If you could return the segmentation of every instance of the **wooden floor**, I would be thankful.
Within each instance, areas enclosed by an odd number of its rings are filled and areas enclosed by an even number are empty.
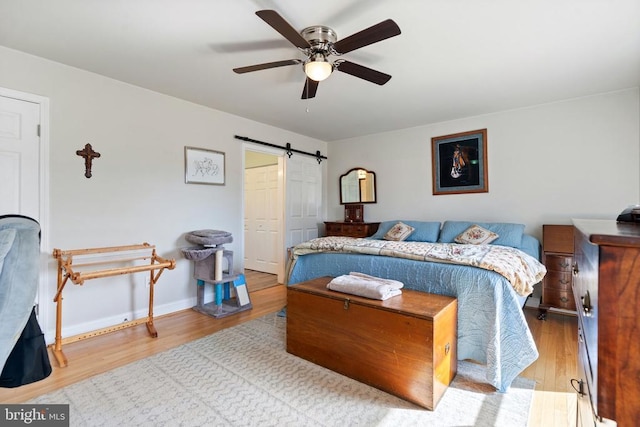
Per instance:
[[[159,334],[157,338],[150,338],[144,325],[65,345],[63,349],[68,361],[68,366],[64,368],[55,367],[55,359],[50,355],[53,371],[49,377],[39,382],[13,389],[0,389],[0,403],[21,403],[31,398],[74,383],[84,379],[208,335],[219,330],[280,310],[286,304],[286,289],[282,284],[249,293],[253,308],[224,318],[215,319],[189,309],[156,318],[154,322]],[[577,321],[575,317],[549,313],[546,322],[536,319],[537,310],[527,310],[525,314],[541,356],[521,375],[535,380],[536,384],[529,426],[575,426],[575,395],[568,380],[576,375]],[[247,282],[252,281],[252,274],[248,271]]]
[[[277,275],[251,270],[245,269],[244,272],[246,279],[248,292],[253,292],[267,288],[278,284],[277,281]]]
[[[575,426],[577,400],[576,393],[570,385],[570,378],[576,378],[577,372],[577,317],[549,312],[546,321],[537,320],[538,311],[534,309],[524,309],[525,316],[529,325],[540,355],[538,359],[524,371],[521,375],[536,381],[534,398],[528,426],[562,427],[567,426]]]

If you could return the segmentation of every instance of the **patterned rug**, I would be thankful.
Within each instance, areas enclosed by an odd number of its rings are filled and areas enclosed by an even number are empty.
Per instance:
[[[284,344],[286,319],[272,314],[225,330],[35,398],[29,403],[42,404],[70,403],[70,426],[366,426],[526,426],[531,405],[534,381],[518,377],[507,393],[500,394],[483,382],[483,366],[467,362],[459,363],[458,374],[434,411],[427,410],[287,353]]]

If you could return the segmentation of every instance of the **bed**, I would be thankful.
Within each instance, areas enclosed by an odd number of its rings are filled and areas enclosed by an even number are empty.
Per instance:
[[[532,236],[524,234],[524,225],[505,223],[481,223],[464,221],[427,222],[394,220],[381,223],[377,233],[370,238],[324,237],[301,243],[292,249],[287,271],[287,285],[293,284],[323,276],[336,276],[357,272],[403,282],[406,288],[431,293],[453,296],[458,299],[458,360],[470,359],[486,365],[486,381],[501,392],[506,391],[514,379],[539,356],[537,349],[523,313],[522,308],[535,283],[541,280],[547,270],[540,262],[540,242]],[[495,240],[489,244],[455,243],[456,239],[474,226],[478,226],[486,232],[493,233]],[[384,238],[398,222],[414,230],[403,241],[391,241]],[[499,268],[491,267],[485,258],[504,258]]]

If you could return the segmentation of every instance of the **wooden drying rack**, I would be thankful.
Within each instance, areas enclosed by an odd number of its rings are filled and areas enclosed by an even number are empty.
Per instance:
[[[145,323],[149,333],[153,338],[157,337],[157,332],[153,324],[153,308],[154,286],[165,268],[175,269],[175,260],[159,257],[156,253],[155,246],[145,243],[136,245],[68,250],[54,249],[53,256],[58,260],[57,275],[57,291],[53,301],[57,303],[56,322],[56,336],[52,351],[60,367],[67,367],[67,360],[62,350],[62,345],[73,342],[112,332]],[[101,329],[77,335],[63,339],[61,335],[62,325],[62,292],[69,278],[74,284],[83,285],[86,280],[136,273],[150,271],[149,288],[149,307],[148,316]],[[151,254],[134,257],[114,259],[103,261],[89,262],[81,264],[73,264],[73,257],[78,256],[106,254],[126,251],[130,252],[141,251],[147,253],[151,249]],[[79,272],[76,268],[106,264],[112,264],[129,263],[133,261],[150,259],[150,264],[137,265],[101,270]]]

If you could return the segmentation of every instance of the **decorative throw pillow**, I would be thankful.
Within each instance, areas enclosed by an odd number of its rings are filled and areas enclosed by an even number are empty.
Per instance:
[[[369,237],[369,239],[383,240],[385,235],[393,226],[399,222],[401,222],[414,228],[414,231],[404,240],[409,241],[437,242],[441,226],[441,222],[431,221],[401,220],[395,219],[381,222],[375,234]]]
[[[496,245],[507,246],[517,248],[521,248],[525,229],[525,225],[523,224],[496,222],[460,221],[454,221],[448,220],[443,223],[438,242],[443,243],[453,243],[455,238],[472,225],[477,225],[495,233],[500,237],[490,244]]]
[[[403,241],[414,231],[414,227],[412,227],[402,222],[398,222],[384,235],[384,239],[387,240],[399,241]]]
[[[488,244],[499,238],[499,235],[495,233],[477,225],[472,225],[454,239],[455,243],[468,244],[472,244],[476,245],[481,244]]]

